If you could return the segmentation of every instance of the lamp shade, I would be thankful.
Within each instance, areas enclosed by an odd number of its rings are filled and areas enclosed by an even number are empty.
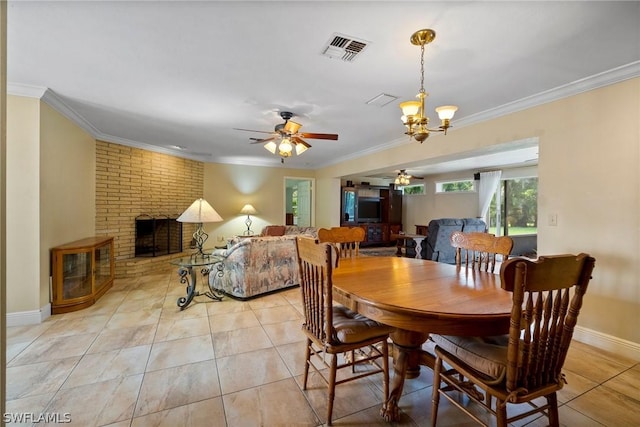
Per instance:
[[[413,116],[417,115],[420,109],[421,105],[422,104],[418,101],[407,101],[399,104],[404,116]]]
[[[199,198],[191,204],[191,206],[180,215],[176,220],[180,222],[191,223],[201,223],[218,222],[223,221],[222,217],[218,214],[208,202],[202,198]]]
[[[299,155],[306,151],[308,148],[308,147],[300,143],[299,143],[295,145],[296,156],[297,155]]]
[[[264,148],[271,152],[273,154],[275,154],[276,153],[277,145],[274,141],[271,141],[264,145]]]
[[[279,151],[281,155],[285,155],[291,153],[291,152],[293,148],[289,139],[287,138],[283,138],[279,145]]]
[[[441,120],[452,119],[454,115],[458,108],[457,106],[453,106],[449,105],[447,106],[441,106],[436,108],[435,110],[438,114]]]
[[[254,215],[258,212],[257,211],[251,204],[247,204],[245,205],[244,205],[240,212],[240,214],[247,215]]]

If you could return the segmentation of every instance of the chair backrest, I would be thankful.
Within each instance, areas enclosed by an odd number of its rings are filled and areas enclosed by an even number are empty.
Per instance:
[[[333,265],[332,256],[333,252],[330,243],[319,243],[310,238],[297,237],[298,258],[300,273],[300,284],[305,320],[303,327],[322,342],[330,343],[335,342],[332,313],[332,279]]]
[[[320,242],[327,242],[335,244],[340,258],[345,258],[359,255],[359,251],[360,243],[364,241],[365,237],[365,232],[363,228],[359,227],[333,227],[329,229],[322,228],[318,230],[318,238]]]
[[[512,258],[501,265],[501,286],[506,290],[513,292],[513,302],[510,325],[507,359],[507,390],[512,393],[519,389],[532,389],[541,387],[547,384],[557,384],[562,381],[561,372],[572,337],[582,303],[596,260],[587,254],[571,255],[543,256],[534,261],[523,258]],[[574,287],[573,296],[570,301],[570,289]]]
[[[492,234],[481,232],[468,232],[454,231],[451,235],[450,241],[452,246],[456,249],[456,265],[460,266],[464,263],[467,268],[471,263],[471,267],[481,270],[494,272],[497,259],[497,255],[502,255],[501,261],[507,261],[513,247],[513,240],[507,236],[503,236],[497,237]]]

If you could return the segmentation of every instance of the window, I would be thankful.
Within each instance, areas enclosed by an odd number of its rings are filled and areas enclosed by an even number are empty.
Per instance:
[[[423,184],[415,184],[413,185],[409,185],[401,187],[398,188],[402,190],[404,196],[405,195],[425,194],[425,185]]]
[[[475,191],[475,184],[473,180],[457,180],[459,181],[436,182],[436,193],[466,192],[471,192]]]
[[[489,232],[499,235],[524,235],[537,234],[537,193],[538,177],[529,177],[503,180],[491,203],[489,213]]]

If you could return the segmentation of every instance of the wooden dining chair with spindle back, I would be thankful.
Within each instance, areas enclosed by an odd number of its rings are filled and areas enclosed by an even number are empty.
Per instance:
[[[459,395],[461,393],[496,417],[498,427],[506,427],[508,423],[541,413],[547,416],[550,426],[559,426],[557,397],[556,392],[562,388],[565,380],[562,370],[583,300],[596,260],[587,254],[571,255],[541,256],[536,261],[524,258],[512,258],[503,263],[500,270],[501,288],[513,293],[509,334],[501,336],[473,337],[463,337],[432,334],[430,338],[436,343],[432,402],[432,426],[436,425],[440,397],[443,396],[480,424],[486,425],[468,405],[462,404]],[[508,417],[507,404],[529,404],[531,408]],[[532,401],[543,397],[547,402]]]
[[[504,262],[509,258],[513,245],[513,240],[507,236],[503,236],[497,237],[491,233],[454,231],[451,235],[450,241],[452,246],[456,249],[456,265],[460,266],[464,264],[467,268],[470,266],[475,269],[486,271],[494,272],[496,264],[498,260]]]
[[[365,232],[363,228],[359,227],[333,227],[329,229],[322,228],[318,230],[318,240],[323,243],[328,242],[334,244],[337,250],[338,250],[339,258],[350,258],[359,255],[360,245],[365,240]]]
[[[376,322],[341,305],[333,303],[333,289],[332,274],[334,266],[333,258],[334,252],[330,243],[319,243],[310,238],[298,237],[297,244],[304,318],[302,330],[306,337],[306,350],[303,383],[303,390],[307,389],[309,368],[313,368],[328,386],[327,424],[331,426],[333,405],[336,385],[381,373],[383,377],[383,402],[387,400],[389,393],[389,369],[387,340],[393,328]],[[337,371],[360,363],[369,365],[367,369],[357,374],[346,375],[337,381]],[[349,353],[361,349],[366,349],[365,357],[340,362],[337,356],[341,353]],[[312,362],[312,356],[322,366],[329,368],[328,377]]]

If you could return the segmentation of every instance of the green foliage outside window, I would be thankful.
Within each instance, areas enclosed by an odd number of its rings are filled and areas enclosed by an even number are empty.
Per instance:
[[[424,194],[424,184],[420,184],[418,185],[414,185],[406,186],[402,187],[403,193],[404,195],[415,194]]]
[[[537,192],[538,178],[520,178],[518,179],[511,179],[502,181],[499,191],[497,193],[501,199],[501,222],[500,227],[501,235],[537,234]],[[490,206],[490,232],[496,232],[496,220],[497,216],[496,207],[496,198],[494,197]]]
[[[441,192],[468,192],[474,190],[474,186],[473,181],[457,181],[455,182],[451,182],[443,183],[441,187]]]

